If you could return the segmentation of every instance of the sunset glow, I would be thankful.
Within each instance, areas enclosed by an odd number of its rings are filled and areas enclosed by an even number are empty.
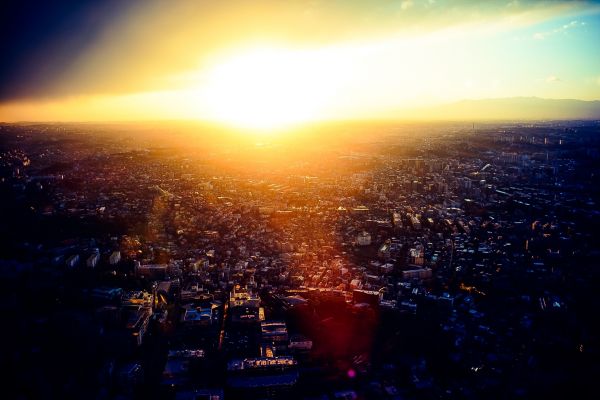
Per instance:
[[[600,98],[600,60],[593,45],[600,34],[600,8],[595,2],[489,2],[479,5],[472,2],[415,1],[387,2],[334,2],[288,3],[264,1],[250,3],[236,1],[216,5],[192,2],[175,2],[167,11],[160,1],[119,10],[119,19],[101,21],[94,36],[76,49],[67,44],[81,39],[72,35],[61,37],[17,67],[18,59],[7,64],[4,84],[0,96],[0,121],[98,121],[197,120],[215,122],[238,128],[266,133],[309,122],[356,119],[417,120],[477,118],[465,111],[460,113],[431,108],[471,99],[495,99],[521,97],[592,100]],[[481,118],[504,118],[507,114],[495,112]]]
[[[327,59],[327,55],[273,48],[263,48],[237,54],[218,65],[208,72],[206,85],[198,87],[199,94],[206,103],[206,110],[208,118],[245,128],[267,130],[292,124],[314,120],[323,116],[323,110],[334,100],[336,80],[336,72],[342,72],[341,65],[337,65],[336,61]]]

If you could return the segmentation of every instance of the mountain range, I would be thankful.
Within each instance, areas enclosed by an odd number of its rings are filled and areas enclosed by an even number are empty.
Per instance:
[[[534,97],[512,97],[506,98],[471,100],[465,100],[431,107],[421,108],[415,111],[420,118],[442,120],[485,120],[489,119],[498,120],[538,120],[542,119],[549,120],[580,119],[600,119],[600,100],[589,101],[570,99],[549,99]]]

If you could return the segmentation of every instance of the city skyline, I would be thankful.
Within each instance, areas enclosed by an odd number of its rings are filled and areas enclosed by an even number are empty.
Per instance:
[[[0,276],[7,289],[1,306],[7,327],[2,353],[8,375],[6,392],[26,398],[191,399],[461,399],[592,398],[599,370],[598,290],[600,122],[579,120],[499,123],[393,123],[335,124],[261,141],[208,127],[173,124],[46,123],[0,124],[0,188],[6,217],[0,225]]]
[[[5,327],[0,351],[5,380],[3,398],[34,399],[171,400],[363,400],[593,399],[600,370],[599,286],[600,209],[600,1],[452,0],[193,0],[9,0],[0,3],[0,191],[3,212],[0,227],[0,277],[4,290],[0,313]]]

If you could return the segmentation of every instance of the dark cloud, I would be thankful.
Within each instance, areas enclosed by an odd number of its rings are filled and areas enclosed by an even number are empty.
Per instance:
[[[5,0],[0,3],[0,51],[2,62],[0,62],[0,100],[35,97],[52,93],[56,81],[67,71],[69,66],[119,14],[125,13],[132,2],[113,0],[54,0],[50,1],[14,0]]]

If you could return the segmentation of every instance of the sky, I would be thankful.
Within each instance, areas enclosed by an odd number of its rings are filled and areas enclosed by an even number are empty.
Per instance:
[[[600,100],[600,9],[600,1],[493,1],[393,0],[252,1],[90,1],[4,1],[0,7],[0,47],[0,121],[101,121],[197,119],[259,129],[267,129],[311,121],[354,119],[392,119],[415,115],[416,110],[461,100],[518,97]]]

